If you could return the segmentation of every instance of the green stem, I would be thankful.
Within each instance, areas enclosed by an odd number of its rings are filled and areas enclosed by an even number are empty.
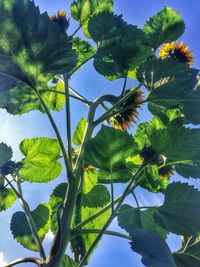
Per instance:
[[[80,30],[82,26],[80,24],[79,26],[74,32],[71,36],[72,37],[74,37],[76,33]]]
[[[124,82],[122,90],[121,97],[123,97],[125,93],[127,81],[128,76],[126,75],[125,79],[124,77]]]
[[[72,231],[71,236],[72,239],[76,237],[77,236],[83,235],[86,234],[96,234],[100,233],[101,229],[81,229],[80,231],[76,232],[73,233]],[[114,231],[106,230],[104,234],[118,237],[123,238],[130,240],[132,239],[127,235]]]
[[[142,177],[135,183],[133,187],[132,186],[133,183],[144,166],[144,164],[142,164],[130,181],[127,186],[114,211],[109,218],[104,226],[101,230],[96,238],[84,256],[81,261],[78,267],[84,266],[85,262],[92,252],[109,226],[115,217],[123,202],[126,197],[129,193],[130,189],[134,190],[138,185],[144,177]]]
[[[57,137],[58,141],[60,145],[64,160],[67,171],[68,177],[70,176],[74,176],[72,174],[72,170],[70,165],[69,162],[65,148],[65,147],[60,134],[56,124],[49,110],[41,96],[39,92],[35,89],[34,91],[38,98],[47,115],[52,126]]]
[[[67,137],[68,157],[71,170],[72,168],[72,149],[71,132],[71,123],[70,106],[70,102],[69,91],[68,78],[65,74],[64,76],[65,88],[66,105],[66,121],[67,133]],[[70,178],[69,176],[68,178]]]
[[[41,263],[40,259],[33,257],[23,257],[25,258],[21,258],[13,261],[5,265],[4,267],[10,267],[14,266],[18,264],[25,263],[35,263],[38,267],[42,266]]]

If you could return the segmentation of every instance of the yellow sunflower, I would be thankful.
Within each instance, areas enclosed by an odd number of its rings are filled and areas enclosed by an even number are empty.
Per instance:
[[[190,65],[190,66],[192,65],[194,61],[192,51],[189,50],[187,45],[181,42],[182,43],[175,42],[171,42],[173,43],[167,43],[163,45],[160,49],[159,54],[160,58],[164,59],[166,58],[170,58],[175,59],[182,63],[186,63]]]
[[[53,22],[57,23],[60,27],[65,28],[66,31],[69,25],[69,20],[67,20],[67,16],[66,12],[62,10],[63,11],[58,11],[57,14],[52,15],[50,18]]]
[[[131,126],[131,122],[137,123],[136,122],[136,121],[138,118],[138,109],[140,106],[141,102],[143,98],[143,94],[142,91],[138,90],[137,90],[127,99],[125,103],[119,107],[119,109],[123,109],[125,110],[112,118],[112,121],[115,129],[124,130],[128,130]],[[129,91],[130,90],[127,90],[127,94]],[[129,108],[127,107],[132,106]]]

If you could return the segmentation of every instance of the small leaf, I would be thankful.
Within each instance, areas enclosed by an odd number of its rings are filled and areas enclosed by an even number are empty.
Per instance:
[[[84,40],[80,38],[73,38],[73,41],[72,48],[76,51],[78,59],[77,58],[77,63],[76,68],[81,67],[81,65],[93,56],[94,56],[95,52],[95,48],[87,42]]]
[[[101,207],[107,204],[110,200],[110,195],[108,190],[105,186],[98,184],[94,186],[91,191],[86,194],[83,194],[82,199],[82,206],[85,207],[89,207],[93,208]]]
[[[142,262],[145,266],[150,267],[176,267],[176,266],[169,248],[165,241],[155,234],[141,229],[135,229],[137,230],[133,230],[131,236],[132,236],[132,240],[131,245],[132,250],[138,253],[142,256]]]
[[[148,22],[144,25],[144,31],[146,35],[147,39],[147,43],[148,45],[156,50],[161,44],[177,40],[184,32],[185,28],[185,25],[183,20],[178,12],[169,7],[164,7],[164,9],[162,10],[154,16],[150,18]]]
[[[15,193],[11,188],[7,188],[1,187],[0,190],[0,211],[4,211],[11,207],[14,203],[17,198],[16,194]]]
[[[150,231],[157,234],[164,239],[166,239],[167,235],[167,231],[161,227],[157,224],[156,223],[153,216],[156,209],[154,208],[149,208],[143,211],[140,210],[132,207],[130,205],[124,204],[121,208],[119,212],[118,218],[119,226],[124,229],[129,233],[131,233],[133,229],[135,229],[142,228],[142,229]]]
[[[173,183],[169,185],[165,193],[165,199],[164,203],[161,207],[157,208],[155,215],[156,222],[169,231],[173,233],[187,236],[199,233],[200,225],[200,192],[192,186],[189,186],[188,184],[177,182],[178,183]]]
[[[11,147],[9,147],[4,143],[0,143],[0,166],[7,162],[8,161],[12,158],[12,151]]]
[[[11,222],[11,229],[13,236],[16,240],[19,243],[24,247],[30,250],[36,251],[40,251],[34,239],[28,223],[24,212],[19,211],[13,214]],[[47,204],[40,204],[36,209],[31,212],[36,228],[40,241],[42,242],[50,227],[50,212],[49,208]]]
[[[27,139],[23,140],[20,144],[20,151],[25,157],[22,162],[22,166],[19,171],[20,177],[24,180],[32,182],[48,182],[56,178],[60,174],[62,167],[61,163],[57,161],[60,157],[60,146],[57,140],[48,138],[35,138],[31,139]]]
[[[82,118],[79,122],[73,135],[73,142],[76,146],[80,146],[82,142],[84,135],[87,123],[87,119],[84,117],[82,117]]]
[[[64,201],[65,196],[67,188],[67,183],[63,183],[61,184],[60,184],[55,188],[50,196],[49,202],[48,203],[50,207],[52,212],[51,213],[51,230],[54,234],[55,233],[58,227],[57,210],[59,207]]]
[[[84,31],[84,33],[89,39],[90,37],[90,35],[88,31],[88,22],[93,15],[106,11],[111,12],[113,8],[113,0],[100,0],[96,1],[90,0],[74,0],[71,5],[70,10],[70,11],[72,18],[79,22],[81,27],[83,27]]]

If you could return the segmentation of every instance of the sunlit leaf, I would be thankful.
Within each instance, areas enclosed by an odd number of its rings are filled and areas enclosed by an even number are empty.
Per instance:
[[[12,158],[12,151],[11,147],[9,147],[4,143],[0,143],[0,166],[2,165]]]
[[[79,22],[80,26],[83,27],[85,35],[89,38],[90,38],[90,35],[88,31],[88,22],[93,15],[106,11],[111,12],[113,8],[113,0],[100,0],[96,1],[92,0],[74,0],[71,5],[70,10],[70,11],[72,18]]]
[[[80,38],[73,38],[73,43],[72,48],[76,51],[77,55],[77,63],[76,68],[81,67],[81,65],[92,57],[95,53],[95,48],[86,41]]]
[[[91,191],[86,194],[83,194],[82,199],[82,206],[85,207],[89,207],[94,208],[101,207],[107,204],[110,200],[110,195],[108,189],[104,186],[99,184],[95,186],[94,186]]]
[[[83,194],[85,194],[89,193],[96,184],[97,184],[98,180],[98,174],[96,170],[95,169],[91,169],[91,170],[84,171],[84,175],[83,190]]]
[[[155,215],[156,222],[158,223],[167,230],[173,233],[177,234],[186,235],[186,236],[195,234],[199,233],[200,223],[200,192],[192,186],[178,182],[177,183],[173,183],[169,185],[165,193],[165,199],[164,203],[161,207],[157,208]]]
[[[20,151],[25,157],[22,162],[22,166],[19,171],[20,177],[24,180],[32,182],[48,182],[58,177],[61,171],[62,167],[60,162],[58,162],[58,159],[61,158],[60,153],[60,146],[57,140],[48,138],[35,138],[31,139],[27,139],[23,140],[20,144]]]
[[[151,232],[141,229],[135,229],[137,230],[133,230],[131,236],[132,236],[132,240],[131,245],[132,250],[138,253],[142,256],[142,262],[145,266],[150,267],[176,267],[176,265],[173,259],[173,257],[168,246],[164,240],[162,239],[157,235]]]
[[[124,162],[127,157],[130,156],[133,151],[133,145],[134,143],[132,137],[128,133],[106,126],[102,126],[101,130],[98,133],[88,144],[86,150],[86,161],[96,167],[105,170],[109,172],[120,169]]]
[[[163,43],[165,43],[177,40],[184,32],[185,28],[185,25],[183,20],[179,13],[169,7],[163,7],[165,8],[152,17],[145,23],[144,27],[144,31],[146,35],[147,39],[147,44],[151,47],[155,49],[156,49]]]
[[[87,123],[87,119],[84,117],[82,117],[77,126],[75,131],[73,135],[73,142],[76,146],[80,146],[82,142],[84,135]]]
[[[14,203],[17,198],[16,194],[15,193],[11,188],[7,188],[1,187],[0,190],[0,211],[4,211],[11,207]]]
[[[34,239],[28,223],[27,220],[26,216],[24,212],[19,211],[13,214],[10,227],[13,235],[14,239],[24,247],[30,250],[36,251],[40,251]],[[40,204],[36,209],[31,212],[32,217],[34,221],[36,227],[37,233],[41,242],[42,242],[50,227],[50,212],[49,208],[47,204]]]

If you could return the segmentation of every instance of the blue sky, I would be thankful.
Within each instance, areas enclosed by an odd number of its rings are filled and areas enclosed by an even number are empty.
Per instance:
[[[180,12],[186,24],[186,29],[185,34],[179,39],[188,44],[189,48],[193,51],[195,58],[194,67],[198,68],[200,65],[200,53],[199,38],[200,26],[199,22],[200,6],[197,0],[192,0],[188,1],[182,0],[171,0],[166,1],[162,0],[115,0],[114,12],[118,14],[123,14],[123,18],[128,22],[142,27],[146,20],[165,6],[169,6]],[[0,110],[0,119],[1,123],[0,140],[5,142],[13,147],[15,158],[20,159],[21,156],[18,150],[18,145],[22,139],[40,136],[54,137],[54,134],[45,116],[38,112],[34,112],[21,116],[11,116],[4,110]],[[119,267],[123,266],[128,267],[142,267],[139,257],[130,250],[128,242],[114,237],[109,237],[105,236],[92,258],[89,267]],[[89,62],[81,71],[72,78],[70,85],[80,91],[83,95],[88,96],[92,99],[101,94],[107,93],[118,92],[122,86],[122,80],[111,82],[107,81],[93,70],[92,63]],[[12,208],[5,213],[1,213],[0,227],[1,231],[0,254],[0,261],[2,257],[1,251],[4,253],[4,260],[8,262],[16,258],[35,254],[26,250],[13,240],[9,230],[10,219],[13,212],[20,210],[19,204],[16,202]],[[59,181],[64,181],[64,176],[62,176],[51,183],[39,186],[26,183],[23,187],[25,196],[32,209],[36,207],[38,203],[48,201],[48,195]],[[50,15],[61,9],[68,11],[71,1],[57,0],[52,1],[46,0],[36,0],[35,2],[40,8],[41,12],[47,11]],[[146,201],[151,199],[151,203],[159,204],[162,199],[160,194],[155,197],[143,190],[137,190],[137,194],[139,199],[142,204],[147,205]],[[77,122],[83,114],[86,114],[86,108],[72,100],[73,118],[72,125],[74,129]],[[65,126],[63,122],[63,113],[55,113],[54,116],[63,135],[65,139],[64,132]],[[173,251],[180,244],[174,236],[170,236],[168,241]],[[141,113],[141,120],[148,120],[150,116],[145,113],[145,107]],[[45,247],[48,248],[51,240],[51,234],[46,238]],[[112,229],[117,229],[117,222],[113,222]],[[129,86],[135,85],[135,81],[129,80]],[[19,266],[36,266],[29,264],[23,264]],[[71,32],[78,26],[74,23]],[[200,189],[198,181],[194,184]],[[118,188],[116,192],[122,191],[122,188]],[[180,179],[177,175],[174,179]]]

